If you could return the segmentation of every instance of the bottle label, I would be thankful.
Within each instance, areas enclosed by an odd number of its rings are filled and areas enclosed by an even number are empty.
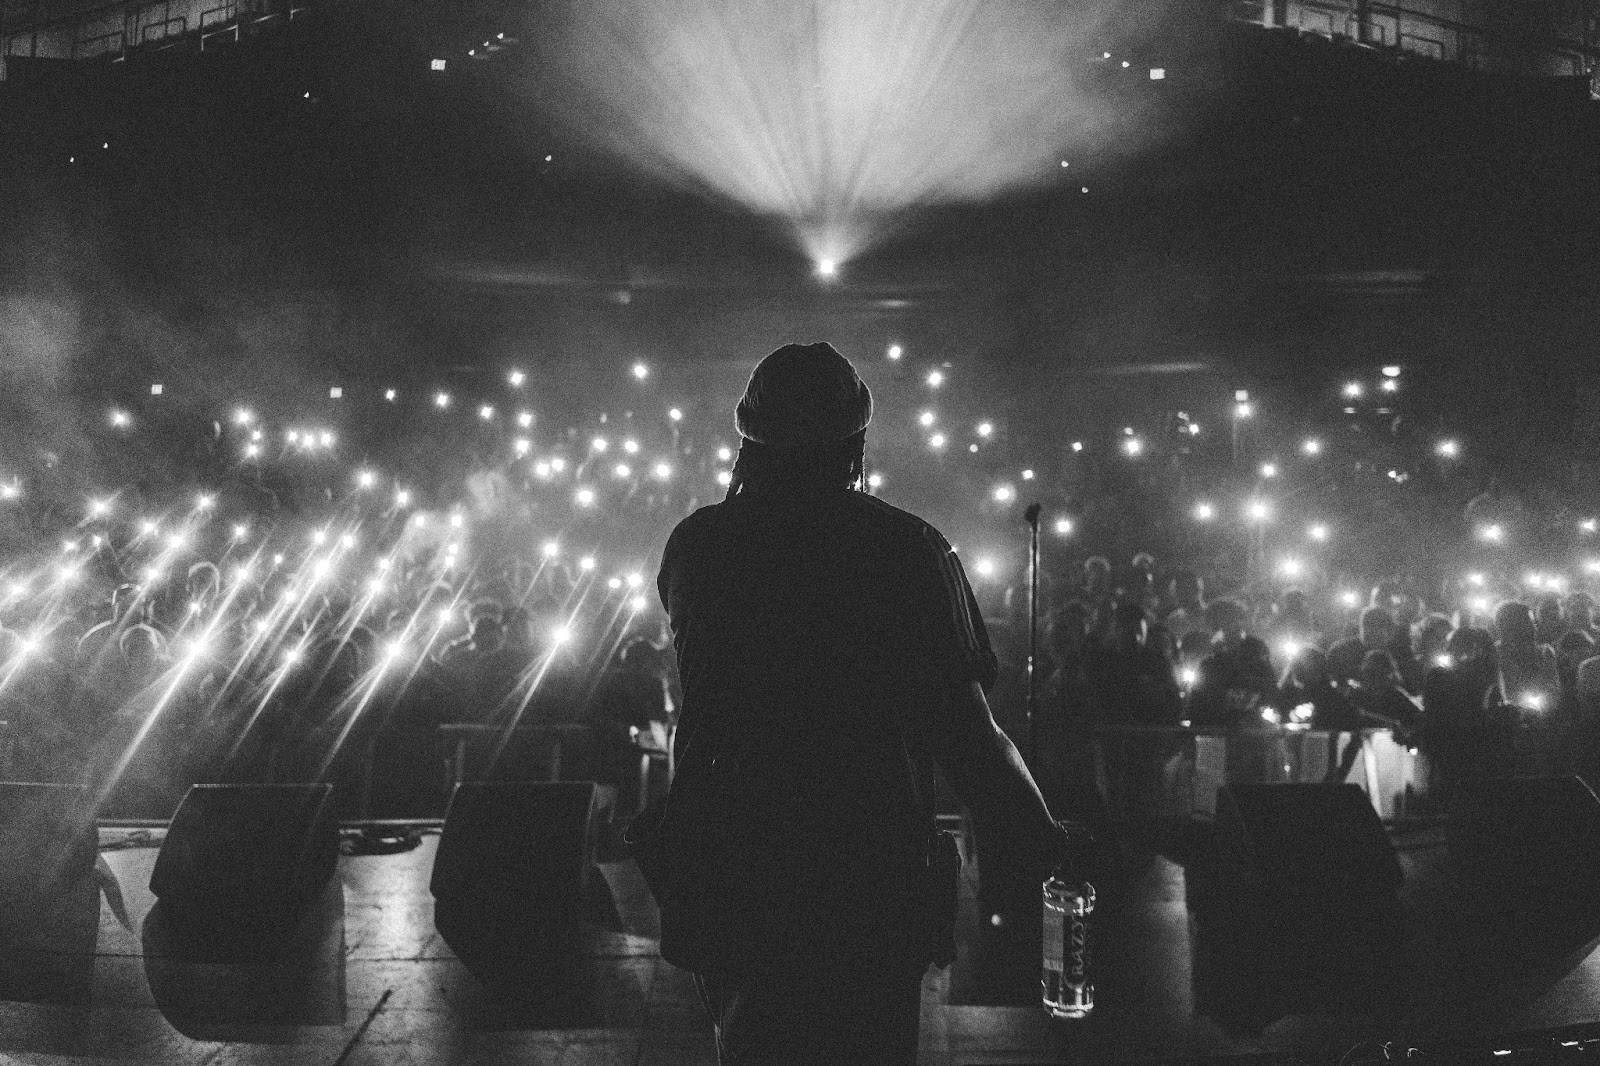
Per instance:
[[[1059,972],[1063,970],[1064,962],[1064,911],[1059,907],[1054,907],[1047,900],[1043,909],[1043,964],[1045,968]]]
[[[1087,984],[1089,967],[1088,921],[1084,916],[1075,913],[1066,918],[1067,925],[1065,942],[1066,960],[1064,979],[1069,986],[1080,988]]]

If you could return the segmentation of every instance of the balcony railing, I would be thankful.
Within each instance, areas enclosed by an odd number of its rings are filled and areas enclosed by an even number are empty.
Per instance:
[[[1280,4],[1269,0],[1237,0],[1226,10],[1233,21],[1346,44],[1388,50],[1394,53],[1463,65],[1479,71],[1489,69],[1492,50],[1484,27],[1447,18],[1400,4],[1370,2],[1357,14],[1354,5],[1330,0],[1296,0]],[[1522,36],[1506,40],[1507,51],[1526,57],[1515,72],[1538,75],[1561,74],[1578,77],[1594,69],[1600,56],[1585,43],[1551,38],[1532,39]]]
[[[238,42],[244,37],[291,23],[309,9],[304,2],[298,5],[280,0],[231,0],[218,6],[172,15],[170,9],[186,6],[178,3],[160,5],[153,12],[151,4],[122,2],[97,5],[51,18],[36,4],[9,4],[0,9],[0,81],[5,77],[4,62],[7,57],[119,61],[136,52],[190,45],[202,49]]]

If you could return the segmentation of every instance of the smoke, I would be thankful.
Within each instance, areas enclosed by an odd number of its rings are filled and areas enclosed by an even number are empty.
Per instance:
[[[653,174],[717,195],[784,222],[813,261],[843,262],[867,249],[916,207],[982,200],[1059,177],[1059,159],[1104,137],[1114,116],[1085,84],[1108,29],[1109,7],[1100,5],[954,0],[567,0],[537,32],[545,103],[595,144]]]

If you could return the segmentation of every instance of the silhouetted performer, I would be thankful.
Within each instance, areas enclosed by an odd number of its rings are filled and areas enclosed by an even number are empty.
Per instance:
[[[782,347],[757,366],[735,416],[742,443],[727,497],[680,522],[667,544],[657,586],[670,615],[683,690],[675,778],[667,801],[663,835],[685,859],[684,888],[662,898],[662,956],[692,971],[716,1028],[721,1063],[859,1063],[890,1066],[915,1062],[922,975],[937,954],[922,888],[933,818],[929,770],[935,761],[978,816],[1007,822],[1034,847],[1042,876],[1064,841],[1016,749],[992,719],[984,693],[996,676],[996,661],[962,567],[945,539],[930,525],[861,491],[871,395],[849,362],[827,344]]]

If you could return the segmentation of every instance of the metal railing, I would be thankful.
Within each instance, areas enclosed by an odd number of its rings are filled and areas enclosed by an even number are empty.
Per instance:
[[[153,42],[163,42],[175,37],[182,37],[187,31],[187,19],[183,16],[177,16],[162,21],[147,23],[140,27],[139,36],[139,43],[143,45]],[[175,25],[177,30],[172,30]]]
[[[1414,34],[1403,33],[1399,34],[1399,46],[1402,51],[1438,60],[1445,59],[1445,46],[1443,41]]]
[[[88,59],[111,54],[122,54],[126,49],[126,31],[118,30],[83,39],[75,39],[71,51],[71,59]]]

